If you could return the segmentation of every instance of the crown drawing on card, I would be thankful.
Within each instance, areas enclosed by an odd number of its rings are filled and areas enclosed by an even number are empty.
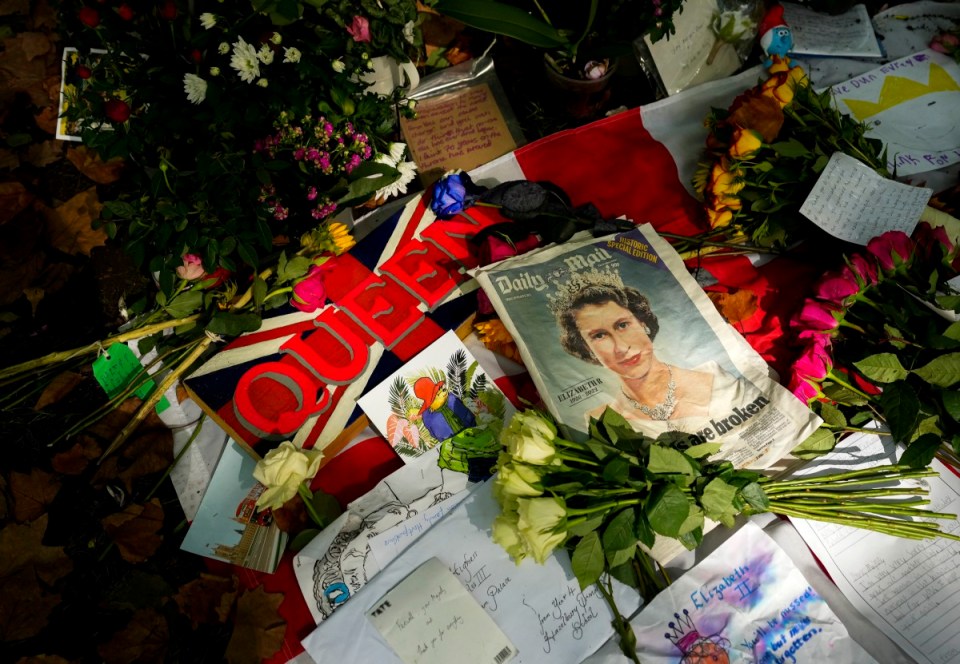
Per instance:
[[[685,654],[691,645],[700,639],[700,635],[695,626],[688,610],[684,609],[682,615],[678,613],[674,613],[675,620],[667,623],[671,631],[663,635]]]
[[[931,63],[929,79],[926,84],[910,79],[892,75],[885,78],[877,101],[845,99],[843,101],[856,119],[862,121],[883,111],[919,97],[938,92],[960,92],[960,86],[943,67],[935,63]]]
[[[595,270],[588,271],[574,272],[566,282],[557,284],[556,291],[553,295],[547,295],[549,309],[556,316],[569,309],[573,302],[577,300],[585,291],[591,288],[624,288],[624,282],[618,273]]]

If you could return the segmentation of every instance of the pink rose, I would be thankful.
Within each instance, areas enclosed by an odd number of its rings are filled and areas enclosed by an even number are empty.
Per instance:
[[[851,270],[858,280],[861,286],[877,284],[878,276],[877,266],[875,262],[861,254],[854,254],[849,258],[848,263]]]
[[[840,273],[828,275],[820,280],[815,287],[814,294],[816,298],[838,304],[843,304],[847,298],[858,293],[861,288],[854,273],[849,267],[844,267]]]
[[[369,22],[367,18],[357,15],[359,16],[354,16],[350,25],[346,27],[346,30],[356,42],[370,42],[371,40],[369,26]]]
[[[941,53],[951,55],[960,45],[960,38],[956,35],[949,33],[942,33],[935,36],[932,40],[929,45],[930,48]]]
[[[183,262],[183,266],[177,267],[175,271],[178,277],[188,281],[192,281],[204,277],[206,273],[203,267],[201,258],[197,255],[193,254],[186,254],[182,256]]]
[[[934,257],[939,261],[944,254],[948,255],[952,253],[954,249],[954,245],[948,236],[945,229],[941,226],[933,227],[927,222],[920,222],[913,233],[920,254],[926,259]]]
[[[824,335],[816,335],[810,341],[803,352],[793,364],[793,371],[795,375],[815,381],[821,381],[827,376],[832,366],[832,359],[829,352],[830,346],[830,338]]]
[[[293,296],[290,301],[291,305],[304,312],[312,312],[324,304],[326,300],[326,294],[323,281],[325,271],[322,266],[312,265],[305,278],[293,286]]]
[[[824,331],[836,329],[839,325],[838,317],[842,316],[842,312],[823,302],[807,299],[800,310],[791,321],[792,326],[806,329]]]
[[[821,393],[817,387],[806,379],[796,374],[793,374],[787,388],[800,400],[808,404],[815,399],[819,397]]]
[[[912,240],[902,231],[889,231],[870,240],[867,246],[868,251],[876,257],[882,269],[886,271],[893,271],[899,266],[909,261],[912,257],[915,246]]]

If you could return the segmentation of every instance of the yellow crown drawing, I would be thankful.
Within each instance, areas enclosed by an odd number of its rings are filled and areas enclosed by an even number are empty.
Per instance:
[[[862,121],[883,111],[913,99],[936,92],[960,92],[960,86],[948,73],[944,68],[935,63],[931,63],[929,80],[927,84],[897,76],[888,76],[884,81],[878,101],[843,99],[854,117],[858,120]]]

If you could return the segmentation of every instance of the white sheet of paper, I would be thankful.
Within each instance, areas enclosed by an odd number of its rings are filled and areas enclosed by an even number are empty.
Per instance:
[[[806,55],[854,57],[881,57],[882,53],[867,10],[864,4],[857,4],[844,13],[833,15],[824,14],[793,3],[783,2],[785,23],[791,28],[794,44],[791,54]]]
[[[446,664],[462,659],[465,653],[469,653],[470,661],[479,664],[502,664],[514,656],[518,651],[453,573],[438,559],[430,558],[380,599],[367,614],[368,618],[405,664]]]
[[[655,597],[631,623],[637,637],[639,659],[646,664],[674,664],[679,661],[760,663],[789,662],[793,664],[829,661],[850,664],[873,663],[874,659],[852,640],[844,626],[782,549],[754,523],[747,523],[718,548]],[[611,641],[584,664],[618,664],[624,660],[616,644]]]
[[[464,491],[425,509],[415,516],[393,527],[370,538],[367,542],[373,555],[381,569],[385,567],[433,525],[463,500],[468,494]]]
[[[887,231],[899,230],[911,235],[933,192],[928,188],[915,187],[884,178],[858,160],[843,153],[838,152],[833,154],[799,211],[822,229],[840,239],[865,246],[870,239]]]
[[[558,661],[580,662],[612,636],[611,614],[600,592],[593,585],[581,594],[566,552],[558,551],[542,565],[527,559],[518,567],[500,546],[491,540],[492,523],[500,510],[491,493],[492,481],[476,485],[465,500],[430,529],[301,642],[316,661],[382,664],[394,664],[401,661],[384,638],[365,617],[383,595],[428,559],[435,557],[445,564],[493,619],[519,651],[515,662],[553,664]],[[623,614],[630,615],[641,603],[636,591],[615,583],[615,596]]]
[[[870,126],[867,137],[881,139],[887,151],[888,167],[891,171],[895,168],[898,176],[906,176],[944,168],[960,161],[960,65],[949,56],[927,49],[885,64],[832,87],[835,104],[840,111]]]
[[[796,519],[792,519],[793,524],[844,594],[861,613],[921,664],[948,664],[960,660],[960,630],[955,629],[960,616],[960,574],[956,562],[960,554],[960,543],[944,539],[918,541],[903,539],[850,527]],[[815,473],[828,468],[847,471],[895,461],[895,447],[890,439],[871,434],[855,434],[843,441],[835,451],[811,463],[801,473]],[[932,465],[941,475],[928,481],[932,511],[960,514],[960,478],[935,459]],[[960,534],[960,521],[940,521],[942,530]]]

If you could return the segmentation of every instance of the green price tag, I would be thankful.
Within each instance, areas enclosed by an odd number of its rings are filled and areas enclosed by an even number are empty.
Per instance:
[[[139,360],[129,347],[122,343],[115,343],[107,348],[104,354],[97,358],[92,365],[94,376],[109,398],[113,398],[122,391],[135,380],[142,380],[144,375],[137,376],[143,371]],[[155,382],[150,378],[134,393],[141,399],[146,399],[156,387]],[[170,404],[164,395],[156,405],[157,414],[163,412]]]

